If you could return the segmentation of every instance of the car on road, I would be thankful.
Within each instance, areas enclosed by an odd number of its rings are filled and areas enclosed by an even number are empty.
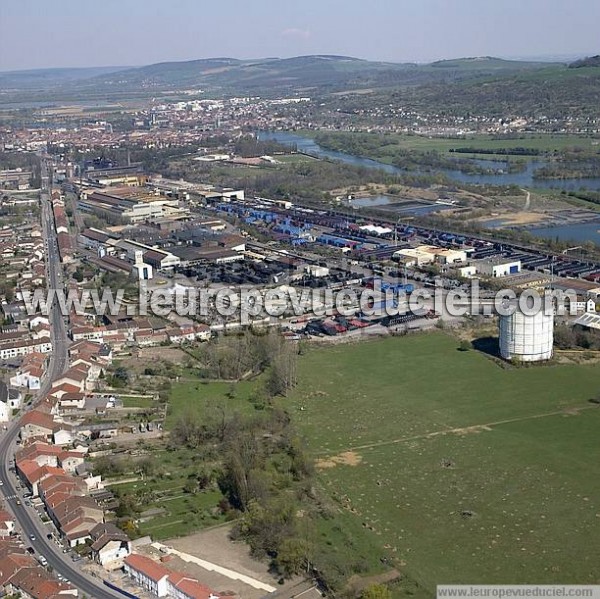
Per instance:
[[[35,535],[31,534],[30,533],[29,537],[31,541],[35,541],[36,539]]]
[[[20,506],[21,505],[21,501],[19,500],[17,500],[16,503],[16,505]]]

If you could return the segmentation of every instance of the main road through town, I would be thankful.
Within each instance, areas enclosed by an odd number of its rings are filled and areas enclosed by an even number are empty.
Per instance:
[[[24,505],[20,500],[16,477],[10,470],[17,447],[16,442],[19,432],[19,419],[15,419],[0,436],[0,480],[4,483],[0,487],[5,503],[14,516],[24,542],[45,558],[55,573],[60,574],[81,591],[81,596],[92,599],[115,599],[123,596],[103,585],[102,581],[89,576],[75,565],[69,553],[65,554],[55,541],[47,538],[50,529],[41,520],[35,508]],[[50,199],[51,175],[44,160],[42,158],[42,190],[41,194],[43,234],[46,247],[48,288],[60,289],[63,285],[63,274],[60,267],[57,237],[53,221]],[[52,382],[66,370],[68,365],[68,343],[66,323],[57,302],[49,315],[53,347],[44,381],[37,397],[41,398],[50,391]]]

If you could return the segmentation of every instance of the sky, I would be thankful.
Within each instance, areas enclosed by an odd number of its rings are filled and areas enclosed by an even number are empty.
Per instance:
[[[336,54],[368,59],[398,62],[426,62],[440,59],[473,56],[498,56],[511,58],[589,55],[600,53],[600,0],[211,0],[1,0],[0,5],[0,71],[55,67],[126,66],[212,57],[254,58],[294,56],[312,54]]]

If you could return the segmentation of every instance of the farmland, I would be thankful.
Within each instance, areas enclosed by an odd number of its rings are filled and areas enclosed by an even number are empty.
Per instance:
[[[217,490],[212,488],[193,493],[188,491],[187,485],[197,476],[199,471],[197,453],[189,450],[170,451],[161,445],[151,446],[147,445],[145,462],[151,466],[145,468],[147,474],[143,477],[139,471],[127,473],[120,479],[125,482],[115,482],[110,488],[121,496],[128,495],[136,497],[142,507],[139,514],[139,535],[149,534],[157,540],[188,534],[190,530],[202,528],[223,522],[224,518],[216,507],[223,495]],[[211,461],[204,460],[203,465],[209,470]]]
[[[473,135],[463,138],[450,138],[388,133],[322,132],[314,136],[319,144],[327,148],[375,159],[392,164],[395,159],[402,158],[406,151],[425,153],[435,151],[446,157],[461,158],[488,158],[494,160],[540,160],[535,154],[548,155],[576,148],[582,152],[596,153],[598,149],[598,138],[570,135],[526,135],[509,137],[485,135]],[[533,154],[510,154],[516,148],[521,148]],[[474,150],[474,153],[465,152],[459,153],[451,152],[460,148]],[[509,153],[502,154],[503,150]]]
[[[219,463],[209,451],[201,455],[199,451],[183,447],[173,448],[161,441],[141,443],[136,453],[144,457],[136,467],[131,460],[111,487],[121,496],[129,495],[135,497],[140,505],[139,522],[139,534],[149,534],[156,539],[163,539],[186,535],[193,530],[221,523],[226,519],[217,507],[223,495],[214,484],[208,484],[204,489],[192,491],[190,485],[203,473],[210,473]],[[252,383],[205,382],[194,378],[185,378],[172,387],[165,425],[167,429],[172,429],[176,422],[182,418],[189,420],[200,418],[206,421],[207,413],[214,417],[229,417],[234,413],[249,414],[255,410],[249,399],[256,385]],[[147,407],[148,398],[133,396],[122,396],[124,404],[131,407]]]
[[[600,524],[600,468],[594,458],[600,413],[590,399],[598,395],[600,371],[592,366],[571,365],[505,369],[480,353],[457,351],[457,341],[440,333],[310,351],[300,362],[300,384],[287,402],[298,428],[304,433],[319,470],[319,483],[336,502],[340,513],[361,525],[364,544],[375,544],[406,577],[402,585],[417,584],[429,597],[438,583],[598,583],[596,561],[600,548],[596,533]]]

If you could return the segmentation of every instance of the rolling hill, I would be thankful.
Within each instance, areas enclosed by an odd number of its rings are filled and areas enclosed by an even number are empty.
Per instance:
[[[370,61],[352,57],[332,55],[313,55],[288,58],[270,58],[251,60],[221,57],[175,62],[165,62],[139,67],[106,67],[102,69],[53,69],[15,73],[0,73],[0,103],[27,101],[121,100],[155,97],[178,90],[201,89],[211,96],[230,95],[258,95],[263,96],[302,95],[319,96],[356,90],[383,91],[422,89],[425,96],[445,94],[444,86],[470,87],[487,85],[490,91],[508,94],[506,100],[510,102],[510,90],[515,86],[531,92],[543,82],[559,86],[576,85],[595,89],[597,85],[596,68],[568,69],[568,64],[510,60],[488,57],[464,58],[438,61],[430,64],[401,63]],[[567,75],[584,72],[586,77],[571,78]],[[568,101],[569,93],[560,99]]]
[[[4,90],[13,89],[19,90],[49,86],[58,86],[72,82],[91,79],[131,68],[129,67],[108,66],[106,67],[70,68],[60,68],[38,69],[4,72],[0,72],[0,88]]]
[[[193,86],[211,90],[255,93],[259,91],[264,94],[318,89],[322,92],[337,91],[359,88],[377,88],[450,82],[488,77],[497,74],[515,73],[554,66],[548,63],[509,61],[488,57],[440,61],[427,65],[369,61],[351,57],[331,55],[313,55],[281,59],[240,60],[229,58],[222,58],[163,63],[122,71],[112,75],[96,77],[88,82],[92,85],[135,86],[170,89]]]

